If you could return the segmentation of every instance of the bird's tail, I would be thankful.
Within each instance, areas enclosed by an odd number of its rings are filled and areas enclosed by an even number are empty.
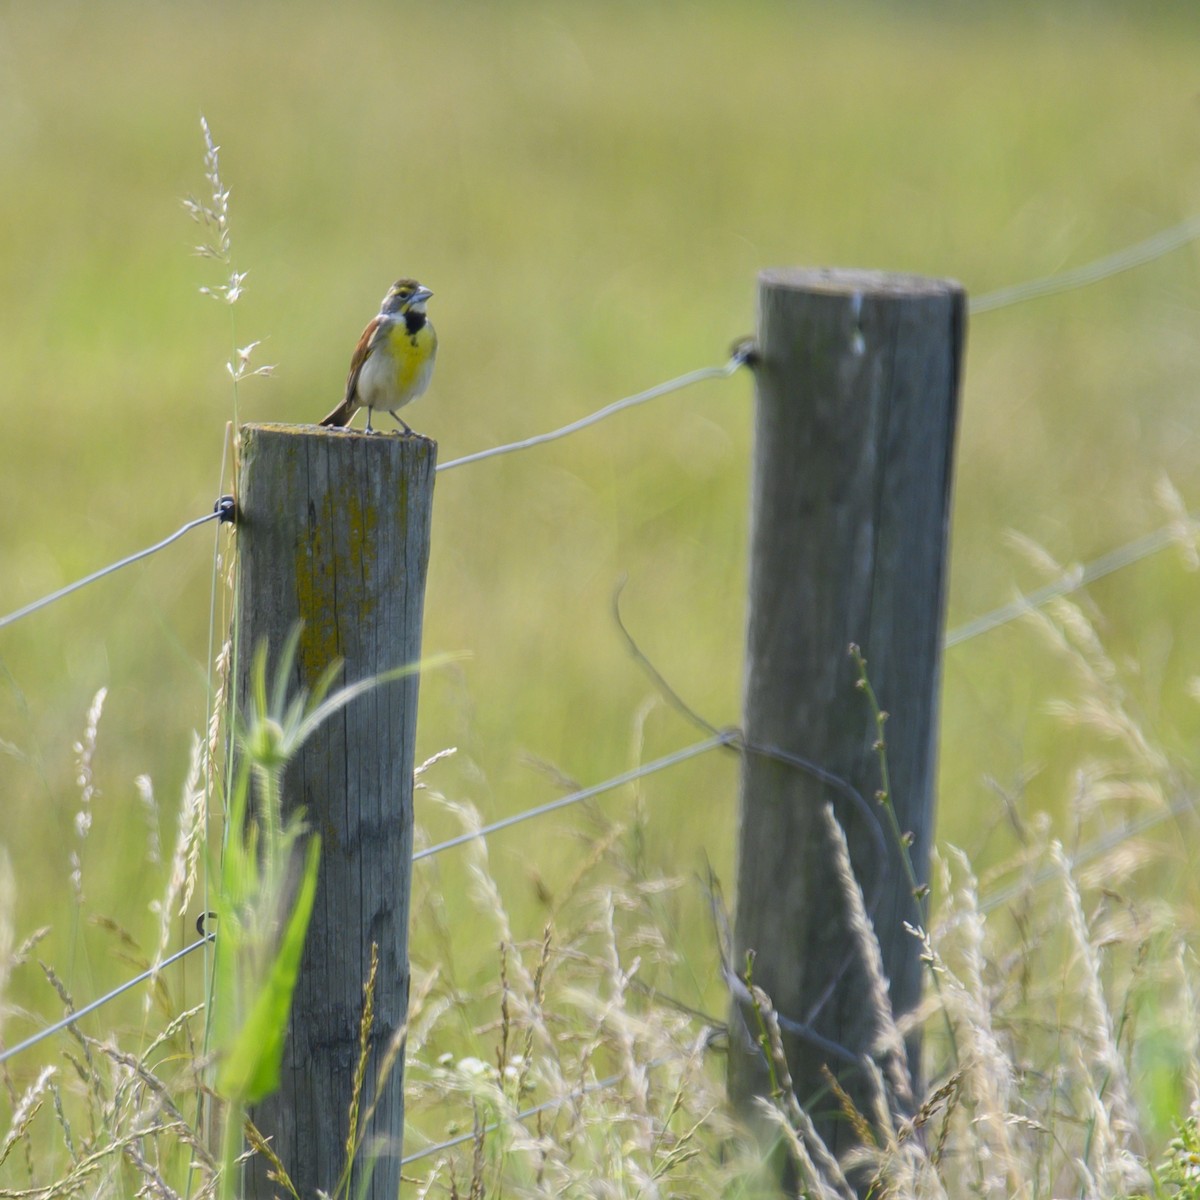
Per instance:
[[[348,426],[359,405],[348,396],[318,424],[322,426],[344,427]]]

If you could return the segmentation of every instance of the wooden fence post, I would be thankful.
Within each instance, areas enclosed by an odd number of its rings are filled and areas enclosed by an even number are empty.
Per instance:
[[[410,978],[407,948],[412,843],[414,750],[418,679],[415,673],[372,689],[336,713],[316,731],[287,769],[283,785],[284,813],[303,806],[308,825],[323,837],[319,881],[284,1054],[282,1088],[251,1112],[303,1197],[334,1190],[343,1167],[362,1006],[372,943],[378,944],[380,963],[374,996],[374,1024],[361,1114],[380,1092],[354,1174],[355,1194],[394,1200],[399,1191],[403,1117],[403,1054],[380,1086],[377,1073],[389,1040],[406,1020]],[[437,446],[427,438],[335,432],[308,426],[252,425],[243,428],[238,513],[239,696],[244,697],[254,648],[267,638],[269,678],[290,631],[302,621],[292,688],[311,687],[332,660],[345,660],[337,687],[419,660]],[[266,1179],[267,1164],[257,1155],[248,1166],[248,1196],[272,1197],[280,1190]]]
[[[877,799],[880,783],[873,718],[847,648],[860,645],[872,685],[890,718],[885,726],[892,799],[900,828],[914,837],[909,853],[919,880],[925,881],[932,827],[936,731],[953,445],[965,324],[965,294],[957,283],[855,270],[767,270],[760,275],[755,451],[753,465],[749,600],[741,787],[734,952],[737,971],[754,951],[753,976],[782,1015],[860,1057],[875,1034],[863,971],[832,869],[830,833],[820,811],[828,801],[847,836],[855,872],[868,898],[877,893],[873,920],[896,1014],[913,1008],[922,990],[919,945],[902,924],[920,920],[896,840]],[[835,1154],[854,1144],[854,1135],[820,1073],[826,1063],[866,1114],[862,1071],[830,1046],[792,1030],[783,1037],[797,1095]],[[768,1092],[761,1056],[743,1032],[756,1033],[753,1013],[734,1001],[729,1071],[730,1097],[747,1112],[750,1098]],[[803,757],[848,782],[866,801],[857,806],[836,788],[784,760],[788,754]]]

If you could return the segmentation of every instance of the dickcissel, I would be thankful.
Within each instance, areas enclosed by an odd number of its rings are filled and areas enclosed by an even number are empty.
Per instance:
[[[319,423],[323,426],[347,427],[359,407],[367,407],[366,433],[372,433],[371,417],[374,409],[386,410],[401,426],[407,435],[413,432],[396,411],[424,393],[430,381],[437,351],[437,335],[426,314],[426,303],[434,293],[412,279],[399,279],[390,287],[382,302],[380,311],[364,329],[353,354],[343,401]]]

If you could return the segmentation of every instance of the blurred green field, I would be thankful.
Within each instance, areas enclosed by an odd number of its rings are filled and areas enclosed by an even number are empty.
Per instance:
[[[754,322],[755,270],[775,264],[834,264],[957,276],[973,294],[1068,268],[1145,237],[1200,208],[1200,18],[1183,6],[1136,20],[1122,5],[510,4],[159,4],[0,6],[1,342],[6,421],[0,448],[0,614],[161,536],[208,509],[221,491],[231,348],[262,338],[256,361],[279,364],[275,377],[242,385],[241,420],[316,421],[339,397],[351,348],[391,278],[409,273],[430,284],[442,349],[433,389],[405,416],[439,443],[442,460],[560,425],[621,396],[724,356]],[[538,759],[587,784],[696,738],[628,658],[610,615],[611,591],[626,574],[625,618],[664,676],[714,724],[738,721],[752,390],[745,375],[671,396],[556,445],[451,472],[438,481],[425,647],[472,657],[423,681],[419,757],[458,746],[429,783],[494,818],[559,794]],[[1153,489],[1164,474],[1194,506],[1200,307],[1195,247],[1083,290],[980,316],[971,326],[959,446],[949,621],[952,626],[1044,581],[1004,539],[1015,528],[1065,562],[1089,559],[1164,522]],[[56,926],[44,950],[82,999],[128,971],[102,932],[74,938],[68,861],[78,803],[74,746],[95,691],[109,688],[96,759],[95,822],[82,856],[88,911],[109,914],[150,943],[160,878],[146,868],[134,777],[152,776],[168,846],[192,730],[205,726],[213,536],[207,531],[0,633],[0,835],[17,874],[17,931]],[[946,655],[939,837],[991,858],[1012,847],[999,788],[1022,807],[1066,814],[1076,769],[1104,739],[1065,727],[1046,707],[1077,682],[1024,624],[957,646]],[[1187,769],[1200,720],[1187,682],[1200,673],[1197,579],[1170,553],[1093,587],[1130,709]],[[736,764],[710,757],[597,802],[616,818],[646,802],[645,859],[666,871],[699,875],[706,855],[731,885]],[[491,858],[527,937],[539,937],[546,904],[586,854],[587,816],[575,813],[496,838]],[[231,197],[234,265],[249,274],[245,298],[229,311],[196,292],[221,275],[188,251],[198,236],[178,201],[203,189],[200,113],[215,132]],[[473,945],[463,882],[450,855],[438,865],[463,986],[494,967],[494,946]],[[718,1004],[711,934],[698,884],[673,918],[695,971],[695,1001]],[[22,1004],[48,1004],[44,986],[14,979]],[[442,814],[418,812],[434,834],[452,829]]]

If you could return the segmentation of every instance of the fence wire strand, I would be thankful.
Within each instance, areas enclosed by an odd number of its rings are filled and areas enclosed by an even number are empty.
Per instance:
[[[748,361],[752,349],[746,344],[739,347],[724,365],[700,368],[618,400],[563,427],[518,441],[479,451],[439,465],[436,470],[440,472],[530,448],[564,438],[598,423],[617,413],[707,380],[729,377]],[[165,548],[194,528],[213,520],[231,520],[232,511],[221,507],[220,502],[213,512],[189,522],[165,539],[103,568],[0,618],[0,629],[51,605],[80,589]]]
[[[157,553],[199,526],[215,520],[226,521],[230,519],[230,509],[224,506],[223,501],[219,501],[212,512],[188,522],[162,541],[119,560],[83,578],[61,588],[5,616],[0,618],[0,629],[42,609],[86,586],[107,576],[126,566]]]
[[[597,784],[573,792],[557,799],[498,820],[477,830],[469,831],[415,852],[412,857],[415,862],[532,819],[540,817],[594,797],[682,762],[734,741],[738,738],[736,731],[724,731]]]
[[[1010,306],[1030,300],[1081,288],[1143,265],[1165,256],[1200,238],[1200,214],[1194,214],[1188,218],[1141,241],[1063,272],[998,289],[969,300],[969,312],[974,315]]]
[[[16,1055],[32,1047],[77,1022],[137,985],[154,977],[179,960],[212,941],[215,935],[210,934],[173,953],[154,966],[122,983],[105,994],[74,1011],[15,1045],[0,1051],[0,1066]]]
[[[748,351],[739,349],[724,365],[700,368],[614,402],[561,428],[514,442],[475,452],[439,465],[437,471],[446,471],[472,463],[531,448],[566,437],[591,426],[619,412],[704,381],[729,377],[747,361]]]
[[[948,648],[965,642],[1018,619],[1056,599],[1078,591],[1090,583],[1143,560],[1167,548],[1179,540],[1178,523],[1172,523],[1120,546],[1087,563],[1068,570],[1058,579],[958,626],[945,635],[944,646]],[[1194,521],[1200,518],[1189,514],[1188,521]]]

